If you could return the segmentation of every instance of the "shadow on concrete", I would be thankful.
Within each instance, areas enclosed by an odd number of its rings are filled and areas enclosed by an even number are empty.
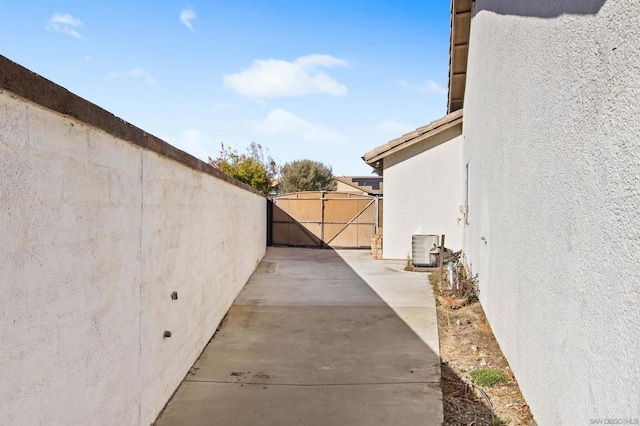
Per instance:
[[[356,269],[370,268],[366,280],[333,250],[270,247],[265,257],[230,309],[226,321],[208,345],[157,421],[157,425],[259,424],[264,425],[392,425],[442,424],[441,366],[438,351],[435,307],[412,302],[414,292],[422,291],[425,297],[426,276],[389,268],[384,262],[367,263],[368,254],[363,252]],[[443,370],[451,378],[449,367],[442,365]],[[375,290],[367,281],[374,281]],[[424,324],[417,327],[407,324]]]
[[[527,17],[550,18],[554,18],[563,15],[593,15],[597,14],[607,0],[540,0],[524,1],[502,0],[476,0],[474,10],[474,15],[484,11],[488,11],[504,15],[514,15]]]

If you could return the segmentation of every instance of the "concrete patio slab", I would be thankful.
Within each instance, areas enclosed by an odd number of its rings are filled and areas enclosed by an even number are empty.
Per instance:
[[[210,342],[195,365],[157,421],[157,425],[233,425],[237,424],[284,425],[294,424],[317,425],[429,425],[443,423],[435,304],[426,275],[406,272],[402,263],[373,260],[366,251],[349,251],[272,247],[236,300],[219,332]]]
[[[190,376],[187,380],[246,383],[289,384],[352,384],[379,383],[427,383],[440,376],[439,356],[424,350],[424,345],[396,314],[389,307],[317,307],[241,306],[231,308],[225,326],[216,337],[216,344],[210,346],[196,363],[196,374]]]
[[[162,414],[159,425],[202,426],[229,425],[273,426],[294,425],[320,426],[383,425],[403,426],[434,425],[443,423],[438,418],[442,410],[440,385],[423,384],[347,386],[283,386],[226,384],[199,382],[185,382]]]
[[[293,305],[340,306],[388,306],[382,299],[367,286],[344,285],[345,279],[330,279],[309,277],[291,278],[282,276],[254,275],[235,301],[235,305],[262,305],[289,306]],[[319,276],[318,272],[314,276]]]

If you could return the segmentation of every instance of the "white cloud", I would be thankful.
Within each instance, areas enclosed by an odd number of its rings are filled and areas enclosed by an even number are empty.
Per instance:
[[[269,112],[266,118],[262,120],[250,123],[254,129],[259,132],[269,134],[287,134],[299,137],[304,140],[310,141],[329,142],[345,142],[346,138],[321,126],[315,125],[309,122],[303,118],[281,109],[276,109]]]
[[[189,129],[184,131],[180,133],[181,140],[191,144],[200,142],[202,138],[200,133],[198,130],[194,129]]]
[[[223,80],[225,86],[234,90],[241,96],[256,100],[279,97],[297,97],[312,94],[329,94],[335,96],[341,96],[347,94],[347,87],[320,70],[320,68],[348,67],[347,61],[328,55],[313,54],[301,57],[292,62],[274,59],[260,60],[255,60],[251,67],[240,72],[225,76]]]
[[[108,79],[118,79],[120,78],[137,79],[142,81],[146,84],[152,86],[157,86],[157,82],[151,74],[145,70],[140,68],[134,68],[128,71],[120,72],[112,72],[108,74]]]
[[[407,88],[409,87],[409,83],[406,81],[402,79],[396,81],[397,85],[403,88]]]
[[[414,131],[416,127],[410,124],[405,123],[393,120],[386,120],[376,127],[377,129],[386,133],[394,134],[398,136]]]
[[[222,102],[218,102],[214,104],[214,108],[217,109],[232,109],[237,108],[237,105],[232,103]]]
[[[69,35],[76,38],[82,38],[81,34],[75,29],[85,24],[82,21],[76,18],[69,14],[54,13],[47,24],[45,28],[50,31],[54,31]]]
[[[188,28],[192,31],[193,31],[193,27],[191,21],[197,18],[196,14],[195,13],[192,9],[185,9],[181,11],[180,16],[180,21]]]
[[[448,89],[447,88],[440,85],[436,82],[432,80],[427,80],[424,85],[420,86],[418,89],[419,92],[426,93],[433,93],[442,95],[446,95],[448,93]]]
[[[174,141],[174,145],[180,149],[198,158],[203,161],[208,161],[208,157],[216,158],[219,150],[211,141],[205,139],[197,129],[189,129],[181,132],[177,140]]]

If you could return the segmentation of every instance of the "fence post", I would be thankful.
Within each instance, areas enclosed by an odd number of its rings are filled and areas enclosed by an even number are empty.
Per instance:
[[[325,231],[324,233],[325,227],[325,191],[321,191],[321,201],[320,199],[321,214],[320,227],[321,227],[320,231],[321,235],[321,247],[324,247],[325,243]]]
[[[377,235],[379,234],[379,196],[376,195],[375,201],[376,199],[375,206],[375,227],[374,234]]]
[[[440,276],[440,288],[443,288],[444,276],[444,253],[445,239],[445,235],[443,234],[441,235],[440,246],[439,258]]]
[[[273,246],[273,204],[274,204],[272,200],[268,198],[266,204],[267,212],[266,210],[267,218],[267,246]]]

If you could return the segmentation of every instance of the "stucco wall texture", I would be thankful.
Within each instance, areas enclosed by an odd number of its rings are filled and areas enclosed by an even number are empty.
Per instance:
[[[434,136],[428,141],[411,146],[390,155],[384,159],[385,200],[384,205],[383,228],[384,237],[383,248],[383,258],[388,259],[406,259],[411,256],[412,234],[445,235],[445,246],[457,250],[462,249],[463,230],[462,215],[459,208],[463,203],[463,181],[462,148],[463,142],[460,125]]]
[[[224,314],[266,251],[265,198],[114,137],[96,128],[0,91],[0,289],[0,325],[1,333],[0,356],[0,424],[31,425],[150,425],[215,331]],[[171,338],[162,338],[165,330],[171,331]],[[172,291],[178,292],[178,300],[171,300]]]
[[[466,255],[473,272],[479,274],[480,298],[494,332],[514,372],[530,408],[539,425],[589,425],[592,419],[640,419],[640,177],[640,0],[550,2],[477,0],[472,23],[465,104],[464,157],[470,171],[469,224],[465,232]]]

